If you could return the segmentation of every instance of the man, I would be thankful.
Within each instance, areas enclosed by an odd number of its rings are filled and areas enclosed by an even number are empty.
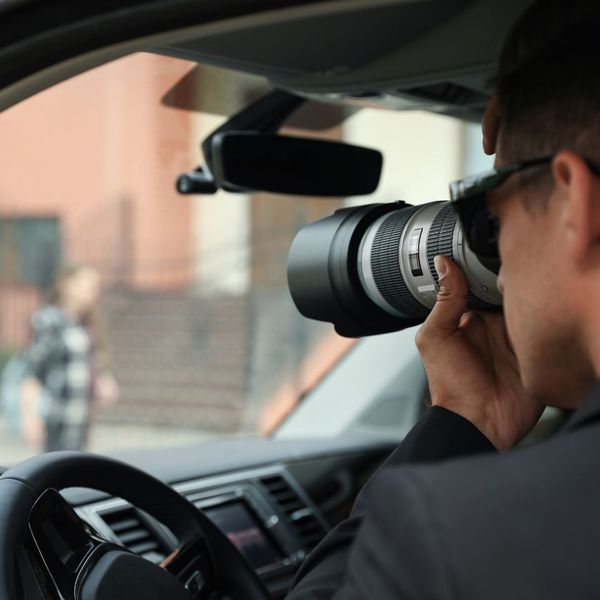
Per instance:
[[[432,407],[361,493],[350,518],[338,526],[304,563],[288,599],[473,599],[594,598],[600,596],[600,387],[600,299],[600,40],[597,2],[538,0],[519,21],[505,44],[496,81],[496,94],[484,117],[484,147],[489,154],[497,150],[496,167],[549,155],[535,167],[518,168],[499,185],[491,185],[483,201],[500,223],[499,252],[502,263],[498,284],[504,298],[504,316],[466,311],[467,284],[459,267],[445,256],[436,259],[440,288],[437,304],[416,338],[429,379]],[[571,421],[553,439],[533,447],[510,450],[531,430],[546,405],[577,409]]]

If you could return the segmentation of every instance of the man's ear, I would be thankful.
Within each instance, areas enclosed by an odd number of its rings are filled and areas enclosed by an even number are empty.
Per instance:
[[[553,160],[552,169],[556,192],[561,200],[561,226],[564,227],[566,249],[576,263],[582,267],[587,267],[588,261],[592,260],[595,265],[600,261],[600,177],[591,172],[585,161],[578,155],[570,151],[565,150],[558,153]]]

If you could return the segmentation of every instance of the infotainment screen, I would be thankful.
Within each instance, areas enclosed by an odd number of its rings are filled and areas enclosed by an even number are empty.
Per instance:
[[[252,512],[250,508],[245,502],[236,500],[214,507],[204,509],[205,514],[223,531],[244,556],[253,568],[257,569],[280,562],[283,558],[282,554]]]

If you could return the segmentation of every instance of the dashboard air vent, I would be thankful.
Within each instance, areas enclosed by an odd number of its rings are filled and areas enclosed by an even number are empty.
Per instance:
[[[326,529],[315,515],[313,511],[281,475],[270,475],[259,480],[281,510],[284,513],[288,516],[305,550],[308,552],[314,548],[326,533]]]
[[[168,551],[157,536],[147,524],[137,510],[130,506],[104,512],[99,515],[112,531],[121,544],[130,550],[155,563],[160,562],[166,555]]]

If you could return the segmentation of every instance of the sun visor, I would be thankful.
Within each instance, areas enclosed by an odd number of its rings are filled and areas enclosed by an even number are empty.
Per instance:
[[[529,4],[531,0],[430,0],[385,2],[371,0],[363,2],[329,2],[327,14],[308,4],[305,11],[288,15],[287,19],[196,39],[157,49],[157,52],[266,77],[274,86],[316,99],[360,106],[376,106],[394,109],[422,109],[469,118],[479,118],[489,97],[488,82],[494,71],[503,40],[512,23]]]

